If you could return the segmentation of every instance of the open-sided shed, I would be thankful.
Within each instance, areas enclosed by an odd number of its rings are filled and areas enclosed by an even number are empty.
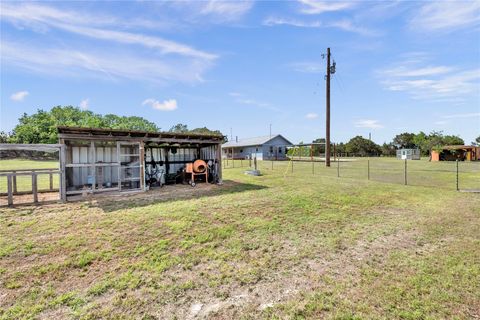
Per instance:
[[[203,160],[208,164],[209,176],[209,182],[221,182],[222,176],[221,167],[221,144],[224,136],[186,133],[151,132],[128,130],[100,129],[71,127],[58,127],[59,143],[64,146],[65,187],[66,197],[113,191],[118,192],[145,191],[148,187],[159,186],[185,178],[185,165],[199,159]]]

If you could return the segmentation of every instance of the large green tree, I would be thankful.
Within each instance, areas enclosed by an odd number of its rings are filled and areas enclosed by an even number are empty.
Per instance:
[[[57,134],[57,126],[69,126],[99,128],[123,129],[130,130],[155,131],[159,131],[159,129],[154,123],[139,117],[130,117],[111,115],[111,114],[104,116],[72,106],[56,106],[49,111],[45,111],[40,109],[35,113],[31,115],[24,113],[16,126],[13,130],[8,142],[17,143],[55,143],[58,141]]]
[[[381,153],[381,147],[370,140],[364,138],[360,136],[357,136],[353,138],[346,144],[346,152],[351,153],[362,156],[376,155],[380,155]]]
[[[396,156],[396,145],[392,142],[390,143],[384,143],[381,147],[381,151],[382,155],[387,156]]]
[[[190,130],[189,130],[187,125],[186,124],[178,123],[170,128],[169,132],[178,133],[192,133],[214,135],[224,135],[218,130],[213,130],[209,129],[206,127],[197,128]],[[226,137],[223,138],[226,139]]]
[[[480,136],[479,136],[474,140],[476,141],[472,142],[472,145],[480,146]]]
[[[392,142],[398,148],[414,148],[416,147],[415,140],[415,136],[417,136],[413,133],[404,132],[395,136]]]
[[[433,131],[428,135],[423,132],[419,132],[419,133],[415,135],[414,140],[415,145],[420,148],[422,155],[429,155],[432,148],[437,148],[446,145],[464,145],[464,140],[457,136],[453,135],[445,135],[440,131]]]

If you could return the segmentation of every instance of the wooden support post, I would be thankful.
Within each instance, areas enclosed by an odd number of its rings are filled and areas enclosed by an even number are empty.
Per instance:
[[[60,147],[59,154],[59,162],[60,162],[59,166],[60,172],[59,177],[60,181],[59,188],[60,198],[63,203],[67,200],[66,193],[66,181],[67,177],[66,172],[66,149],[67,147],[63,139],[59,139],[61,140],[59,141],[62,146]]]
[[[325,148],[325,165],[330,168],[330,154],[331,150],[330,149],[330,84],[331,72],[331,68],[330,64],[331,56],[330,48],[327,48],[327,63],[326,86],[326,130],[325,143],[326,141]]]
[[[32,187],[33,201],[34,203],[38,203],[38,195],[37,178],[37,174],[36,172],[32,172]]]
[[[118,169],[118,173],[117,182],[118,186],[117,186],[119,191],[121,191],[121,186],[122,188],[121,181],[121,174],[122,170],[121,165],[121,160],[120,153],[121,155],[120,148],[120,142],[117,142],[117,155]],[[167,167],[168,165],[168,158],[166,158],[166,159]],[[168,172],[168,167],[167,168],[167,174]],[[168,155],[168,152],[167,153]]]
[[[140,188],[145,191],[146,191],[145,174],[145,170],[144,166],[145,162],[145,152],[144,143],[142,140],[139,144],[139,150],[140,156],[139,160],[140,164]]]
[[[50,171],[49,176],[49,190],[52,191],[53,189],[53,175]]]
[[[17,178],[15,173],[17,172],[15,171],[13,171],[14,175],[13,176],[13,193],[16,194],[18,192],[17,187]]]
[[[13,206],[13,196],[12,179],[12,175],[10,174],[8,175],[7,176],[7,181],[8,199],[8,206]]]
[[[96,169],[95,165],[96,159],[96,151],[94,141],[91,141],[90,148],[90,158],[89,160],[90,164],[90,168],[92,176],[92,193],[95,191],[96,187]]]
[[[217,144],[216,149],[216,155],[218,163],[218,167],[217,165],[218,171],[218,182],[220,185],[223,181],[222,180],[222,157],[221,144]]]

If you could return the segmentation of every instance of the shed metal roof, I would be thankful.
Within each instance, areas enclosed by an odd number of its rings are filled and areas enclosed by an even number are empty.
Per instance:
[[[274,139],[278,137],[280,137],[286,141],[288,143],[285,145],[292,145],[292,143],[287,139],[279,134],[272,136],[271,136],[264,136],[241,139],[239,139],[237,143],[237,141],[230,141],[222,145],[222,149],[223,148],[242,147],[251,146],[263,145]]]
[[[120,139],[131,140],[142,140],[146,142],[171,142],[169,143],[180,142],[221,144],[225,138],[221,135],[213,134],[185,133],[163,132],[151,132],[135,130],[112,129],[100,128],[92,128],[76,127],[60,126],[57,127],[59,138],[74,139],[84,138],[90,140],[90,139],[105,140],[116,140]]]

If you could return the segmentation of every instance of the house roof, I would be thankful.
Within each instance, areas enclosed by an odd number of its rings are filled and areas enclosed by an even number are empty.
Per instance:
[[[235,141],[230,141],[222,145],[222,148],[240,147],[253,146],[261,145],[265,144],[274,139],[278,137],[280,137],[286,141],[285,145],[289,146],[293,144],[287,139],[278,133],[277,135],[269,136],[252,137],[252,138],[239,139],[238,142],[234,140]]]

